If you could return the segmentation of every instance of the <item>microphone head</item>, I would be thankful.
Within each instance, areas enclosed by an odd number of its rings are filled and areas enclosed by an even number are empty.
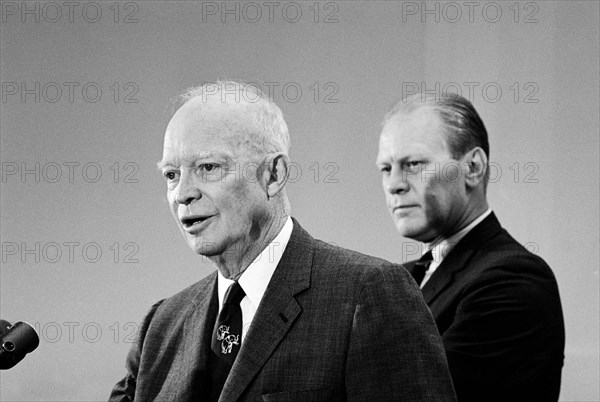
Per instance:
[[[0,335],[0,369],[7,369],[11,368],[23,359],[27,353],[31,352],[37,348],[39,344],[39,338],[37,333],[31,325],[25,322],[18,322],[8,328],[8,330]],[[1,320],[0,325],[3,331],[6,321]]]

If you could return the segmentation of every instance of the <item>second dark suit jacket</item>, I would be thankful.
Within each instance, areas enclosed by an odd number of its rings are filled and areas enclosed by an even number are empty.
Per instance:
[[[294,221],[294,228],[289,242],[270,282],[221,394],[220,401],[452,401],[455,397],[441,341],[434,322],[417,286],[405,269],[382,260],[339,248],[314,239]],[[126,359],[127,374],[114,388],[110,401],[201,401],[207,399],[210,381],[207,365],[211,335],[218,308],[215,272],[184,291],[153,306],[144,320],[137,340]]]
[[[464,237],[449,253],[422,289],[423,295],[433,314],[443,340],[459,402],[470,401],[528,401],[557,401],[559,395],[565,337],[562,310],[556,280],[548,265],[539,257],[529,252],[506,232],[492,213]],[[406,267],[412,272],[414,263],[407,263]]]

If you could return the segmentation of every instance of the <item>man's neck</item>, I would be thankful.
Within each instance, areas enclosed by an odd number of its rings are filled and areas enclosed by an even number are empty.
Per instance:
[[[288,218],[288,215],[281,214],[270,218],[269,222],[261,226],[258,239],[247,244],[240,244],[222,254],[208,257],[210,261],[214,264],[222,275],[226,278],[236,280],[241,276],[246,269],[278,235],[282,229]]]
[[[468,226],[477,219],[489,209],[488,205],[487,200],[484,199],[483,201],[474,207],[465,212],[465,213],[453,228],[445,233],[442,234],[431,241],[426,243],[428,248],[431,248],[458,233]]]

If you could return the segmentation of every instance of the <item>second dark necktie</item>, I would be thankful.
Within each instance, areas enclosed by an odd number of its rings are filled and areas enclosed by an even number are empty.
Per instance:
[[[426,272],[430,265],[433,260],[432,250],[427,251],[420,259],[416,261],[413,267],[412,272],[413,277],[419,286],[421,284],[424,278]]]
[[[211,347],[215,354],[231,366],[234,362],[241,345],[242,339],[242,314],[240,304],[245,295],[244,291],[241,287],[238,282],[234,282],[228,289],[225,295],[225,301],[214,328]]]

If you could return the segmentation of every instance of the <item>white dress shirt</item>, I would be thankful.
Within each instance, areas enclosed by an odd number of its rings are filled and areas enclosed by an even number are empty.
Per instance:
[[[290,217],[288,217],[283,227],[277,236],[273,240],[248,267],[239,278],[238,282],[244,291],[246,295],[241,301],[240,305],[242,313],[242,340],[244,339],[252,322],[258,307],[268,285],[290,239],[293,227],[293,223]],[[219,313],[222,308],[224,301],[226,291],[234,281],[226,278],[218,270],[218,283]]]
[[[454,246],[476,226],[484,220],[488,216],[491,214],[492,211],[489,207],[485,212],[473,221],[467,226],[458,232],[446,239],[436,242],[426,244],[424,250],[423,254],[427,253],[430,249],[432,252],[433,260],[429,266],[421,283],[420,286],[422,288],[442,262]]]

